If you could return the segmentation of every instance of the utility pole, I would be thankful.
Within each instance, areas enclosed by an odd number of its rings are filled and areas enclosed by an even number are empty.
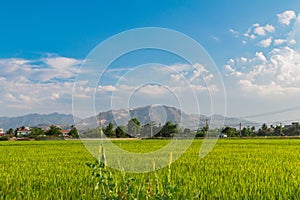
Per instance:
[[[205,130],[207,138],[208,136],[208,118],[206,118],[205,122],[206,120],[205,125]]]
[[[150,120],[150,129],[151,135],[150,133],[152,139],[153,135],[153,121]]]
[[[282,123],[280,123],[280,136],[282,136]]]
[[[101,117],[101,113],[99,113],[99,119],[98,119],[100,130],[100,137],[101,139],[103,134],[102,130],[102,126]]]
[[[241,137],[242,136],[241,131],[242,129],[241,128],[242,124],[240,122],[239,124],[240,136]]]

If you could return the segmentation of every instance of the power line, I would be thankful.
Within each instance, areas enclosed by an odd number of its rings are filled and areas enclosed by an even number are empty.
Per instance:
[[[289,108],[275,111],[271,112],[263,113],[253,115],[243,116],[239,118],[242,118],[246,119],[253,118],[254,118],[266,116],[270,115],[283,113],[297,110],[300,110],[300,106],[296,106],[296,107]]]

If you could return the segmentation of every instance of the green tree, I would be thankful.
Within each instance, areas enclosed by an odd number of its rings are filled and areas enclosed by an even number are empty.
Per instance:
[[[251,129],[251,136],[254,136],[256,134],[255,131],[255,126],[252,126]]]
[[[115,131],[116,137],[119,138],[123,138],[127,137],[126,131],[126,127],[124,126],[118,126]]]
[[[14,131],[14,137],[18,137],[18,129],[17,127]]]
[[[246,127],[248,128],[244,127],[241,131],[242,136],[250,136],[251,132],[251,131],[250,127]]]
[[[274,130],[274,135],[279,136],[283,135],[282,132],[282,127],[280,124],[279,126],[277,125]]]
[[[133,136],[135,137],[140,133],[140,129],[141,129],[140,123],[137,118],[132,118],[132,119],[128,121],[127,128],[128,134]]]
[[[31,128],[31,134],[30,132],[29,137],[36,137],[42,135],[44,135],[44,131],[40,128]]]
[[[71,127],[71,128],[70,132],[67,134],[73,138],[79,138],[79,135],[77,129],[73,124]]]
[[[258,131],[258,135],[260,136],[264,136],[268,135],[268,126],[264,123],[260,129]]]
[[[13,135],[14,134],[14,130],[11,128],[7,130],[6,133],[8,135]]]
[[[283,131],[284,134],[288,136],[293,136],[300,135],[300,127],[299,123],[291,123],[293,124],[289,126],[284,128]]]
[[[151,137],[151,132],[152,134],[153,125],[152,127],[150,123],[145,124],[143,127],[142,125],[141,133],[141,137],[145,137],[143,138],[147,137]]]
[[[51,125],[49,130],[48,130],[44,133],[49,136],[59,136],[61,133],[61,128],[58,127],[54,125]]]
[[[201,137],[205,137],[206,132],[205,132],[203,128],[200,129],[199,127],[196,132],[196,133],[195,137],[200,138]]]
[[[116,135],[115,134],[114,128],[112,123],[110,122],[104,130],[104,134],[108,137],[112,137]]]
[[[156,122],[150,121],[152,122],[148,123],[143,126],[142,125],[141,132],[141,137],[147,138],[151,138],[152,137],[158,132],[159,132],[160,128],[154,123]]]
[[[155,136],[158,137],[171,137],[178,133],[178,124],[174,124],[171,122],[169,120]]]
[[[236,137],[238,134],[236,128],[231,127],[227,126],[220,132],[223,134],[225,134],[229,137]]]

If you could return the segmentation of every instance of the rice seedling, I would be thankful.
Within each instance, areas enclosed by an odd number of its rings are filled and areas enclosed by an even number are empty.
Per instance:
[[[300,199],[300,139],[225,139],[218,141],[214,149],[204,159],[199,159],[199,150],[203,140],[195,140],[187,151],[177,160],[173,162],[173,151],[169,156],[169,164],[166,168],[147,173],[128,173],[115,170],[105,165],[105,156],[95,160],[85,148],[80,141],[0,141],[0,199],[284,199]],[[150,141],[114,141],[115,144],[125,149],[138,153],[140,148],[145,153],[147,145],[149,152],[165,145],[166,141]],[[154,170],[156,163],[152,163]],[[90,163],[88,168],[85,163]]]

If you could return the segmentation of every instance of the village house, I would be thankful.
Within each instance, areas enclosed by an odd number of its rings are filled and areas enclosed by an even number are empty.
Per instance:
[[[71,131],[69,129],[67,130],[60,130],[60,132],[61,132],[63,137],[69,137],[69,132]]]
[[[4,136],[5,135],[4,130],[3,128],[0,128],[0,136]]]
[[[299,122],[292,122],[291,124],[287,125],[284,126],[284,128],[298,127],[299,126]]]
[[[25,127],[23,126],[18,128],[17,129],[17,136],[28,136],[31,132],[29,127]]]

